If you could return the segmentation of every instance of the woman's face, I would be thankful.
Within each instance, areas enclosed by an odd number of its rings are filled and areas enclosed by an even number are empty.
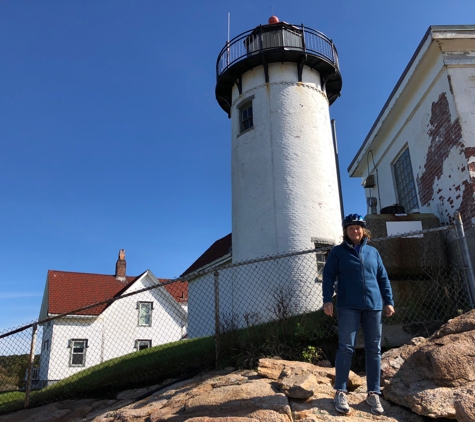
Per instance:
[[[361,242],[362,238],[363,238],[364,232],[363,228],[359,225],[349,225],[346,229],[347,235],[350,240],[353,244],[357,244]]]

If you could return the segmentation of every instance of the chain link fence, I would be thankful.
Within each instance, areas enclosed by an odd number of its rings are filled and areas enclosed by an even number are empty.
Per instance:
[[[22,400],[28,405],[30,395],[38,391],[51,392],[44,402],[70,397],[64,388],[56,395],[54,386],[94,374],[97,369],[116,364],[127,365],[138,357],[148,361],[135,376],[137,381],[147,379],[147,371],[152,372],[158,356],[152,352],[158,346],[191,344],[193,340],[208,337],[213,338],[215,363],[225,363],[221,358],[240,354],[240,363],[252,366],[258,357],[276,355],[284,358],[297,356],[294,352],[306,358],[319,347],[329,360],[336,346],[337,320],[322,313],[322,272],[331,246],[309,250],[270,257],[203,270],[187,275],[186,279],[159,281],[147,273],[140,276],[121,293],[97,303],[85,303],[83,307],[11,330],[0,335],[0,414],[8,403]],[[372,239],[371,244],[379,250],[391,280],[395,301],[396,315],[384,319],[383,336],[386,347],[394,347],[415,336],[428,336],[448,320],[473,308],[473,278],[462,231],[453,225],[387,238]],[[117,378],[98,376],[96,381],[98,389],[105,390],[123,382],[118,374]],[[174,291],[182,291],[187,286],[187,302],[177,301]],[[164,378],[163,373],[153,376]]]

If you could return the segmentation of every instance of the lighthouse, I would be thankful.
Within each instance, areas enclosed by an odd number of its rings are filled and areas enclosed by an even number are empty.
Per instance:
[[[291,25],[272,16],[269,21],[228,41],[219,54],[217,61],[216,100],[231,120],[232,170],[232,250],[233,263],[265,256],[311,249],[316,246],[339,243],[341,236],[341,212],[337,166],[329,110],[329,106],[339,97],[342,84],[337,52],[333,42],[321,32],[301,25]]]

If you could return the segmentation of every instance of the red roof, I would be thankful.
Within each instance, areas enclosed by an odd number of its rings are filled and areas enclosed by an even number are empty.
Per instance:
[[[184,276],[193,272],[218,259],[230,253],[232,245],[232,232],[224,237],[215,241],[186,271],[180,276]]]
[[[118,296],[129,286],[141,276],[127,276],[125,282],[118,281],[114,275],[107,275],[49,270],[47,282],[48,284],[48,314],[60,314],[65,313]],[[187,283],[181,282],[177,282],[165,286],[168,292],[179,302],[187,302]],[[101,305],[74,313],[78,315],[99,315],[110,303],[106,303]],[[159,279],[160,283],[170,281],[165,279]]]

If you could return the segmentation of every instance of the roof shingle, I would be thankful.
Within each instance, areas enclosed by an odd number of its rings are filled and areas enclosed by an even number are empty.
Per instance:
[[[96,303],[110,299],[119,295],[141,276],[127,276],[125,282],[118,281],[114,275],[107,275],[49,270],[47,282],[48,284],[48,314],[63,314]],[[164,286],[167,290],[174,298],[179,303],[187,302],[188,285],[184,282],[178,282]],[[110,303],[105,303],[92,308],[76,312],[75,315],[87,315],[96,316],[103,312]],[[170,280],[160,279],[159,282],[165,282]]]

